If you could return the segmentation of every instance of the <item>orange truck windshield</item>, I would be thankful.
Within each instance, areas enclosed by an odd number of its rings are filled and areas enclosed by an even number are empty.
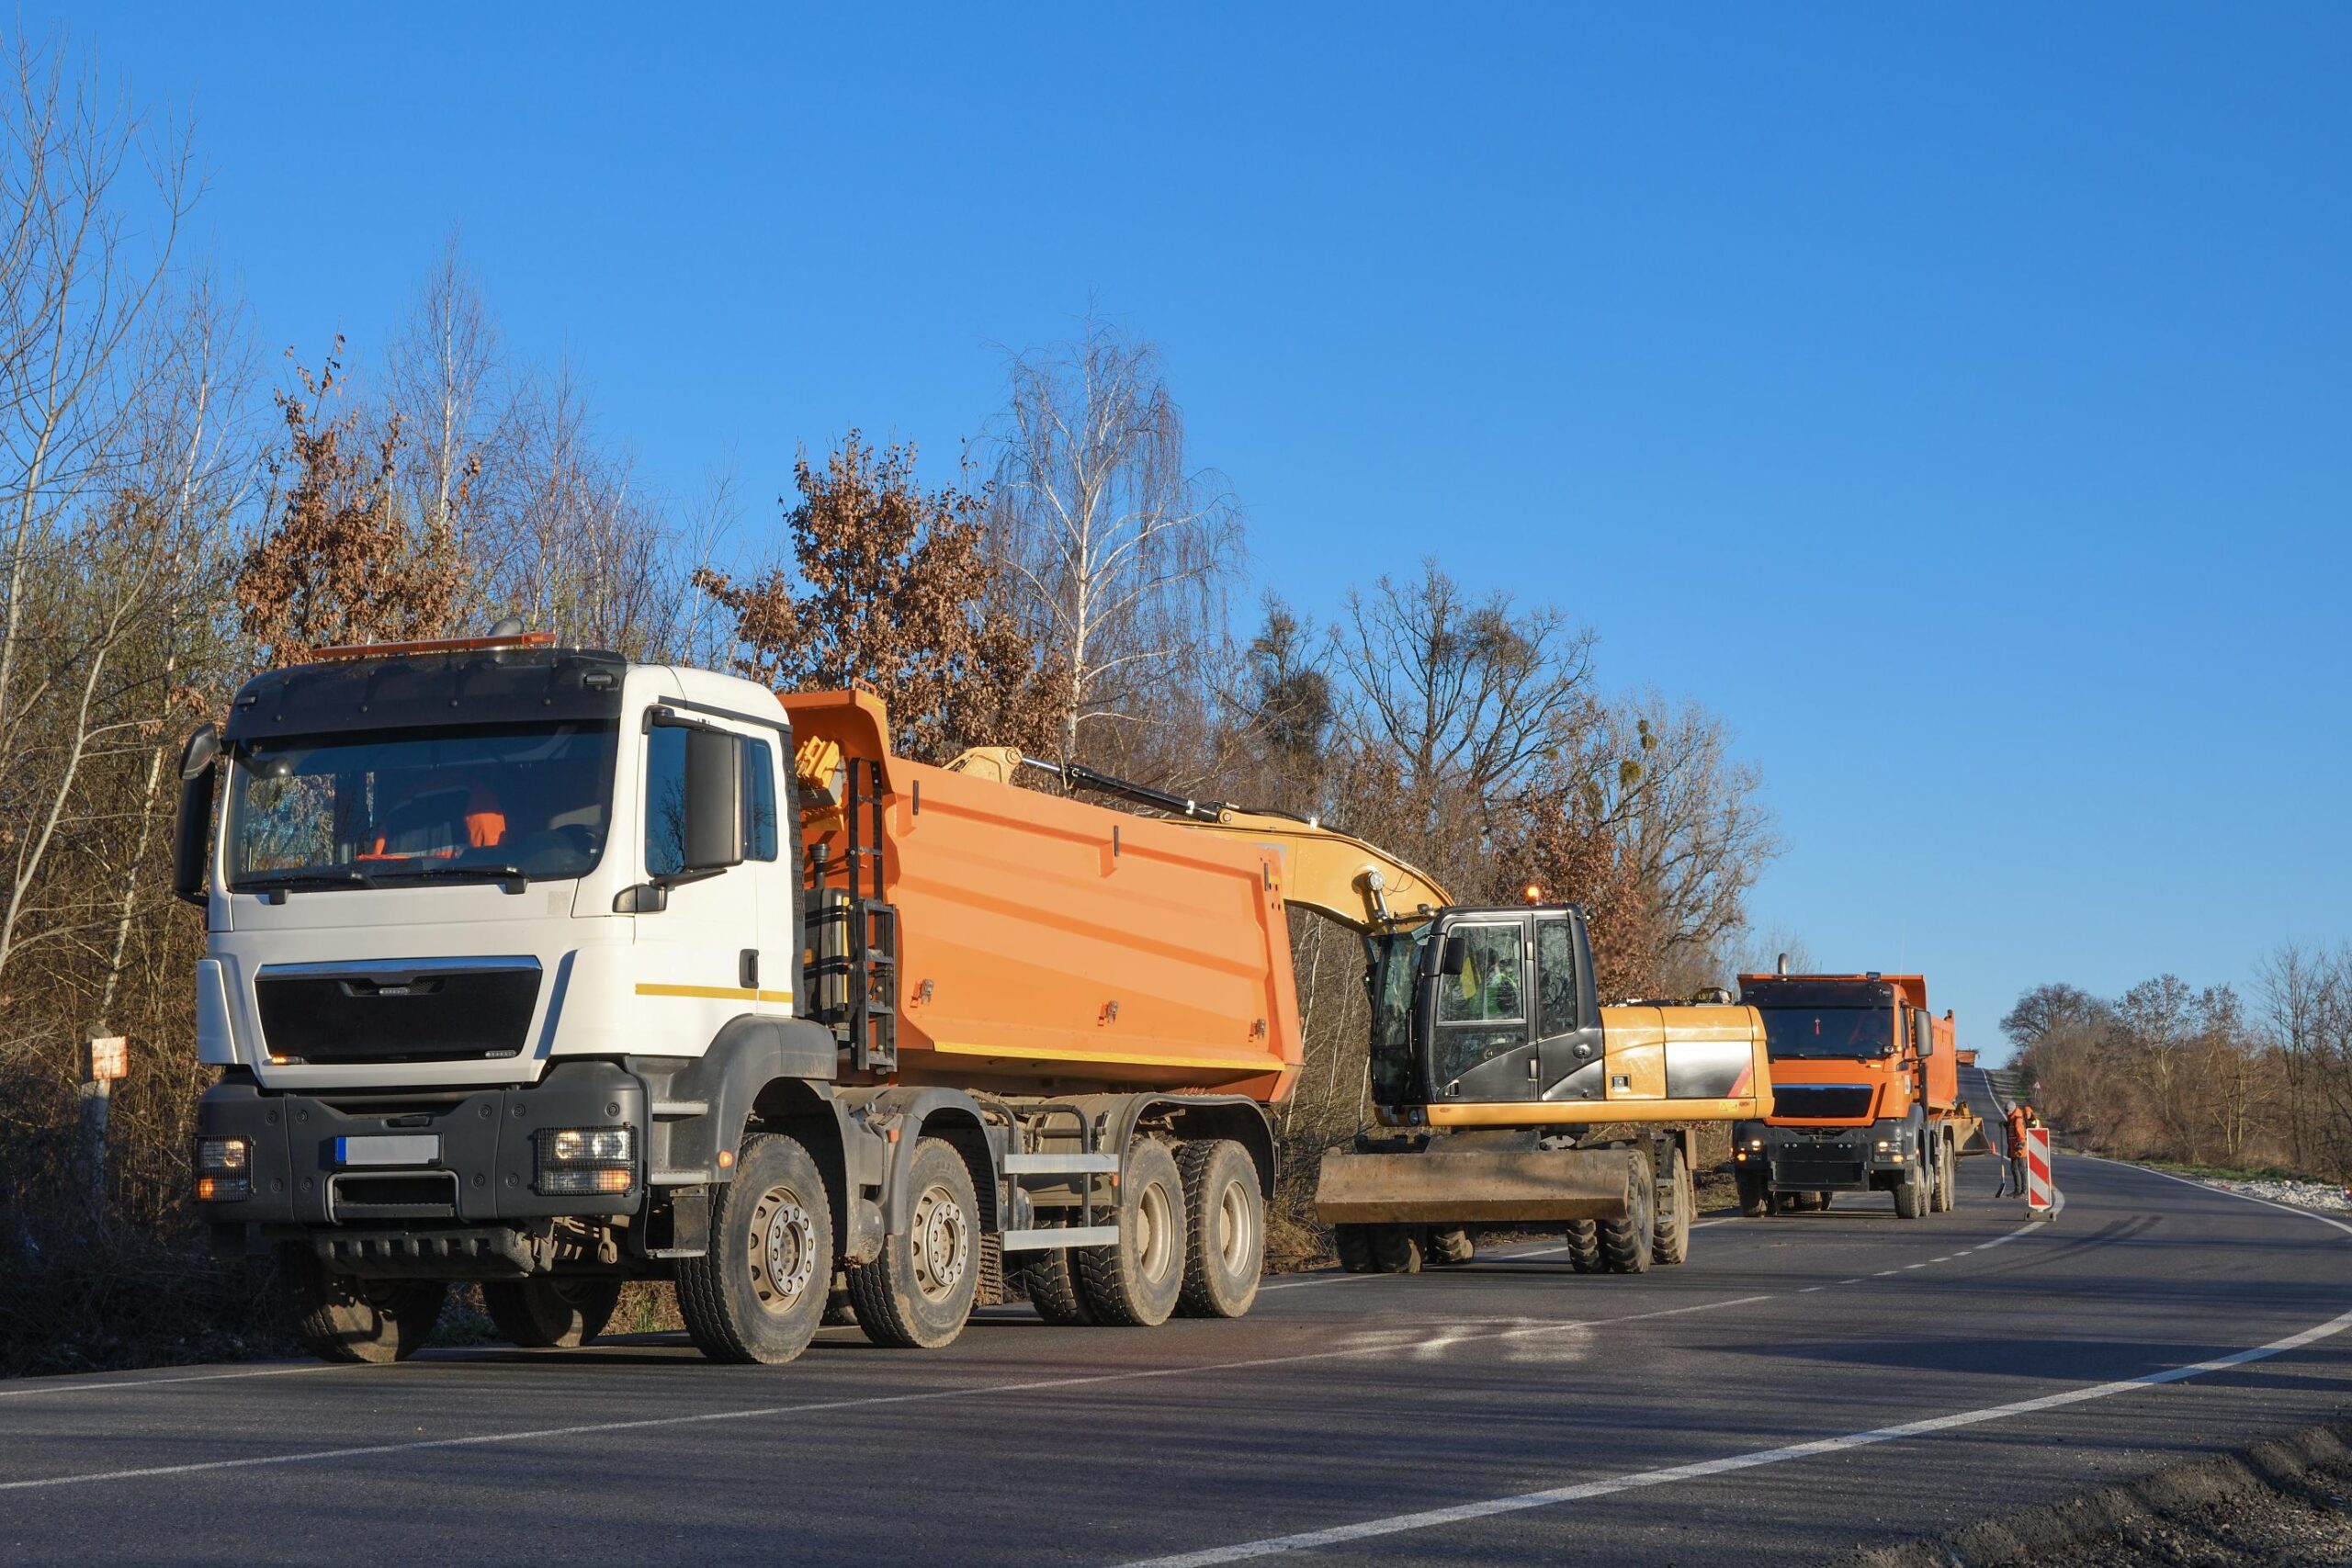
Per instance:
[[[1893,1013],[1889,1007],[1767,1007],[1759,1008],[1767,1037],[1768,1054],[1771,1059],[1836,1058],[1868,1059],[1890,1055],[1894,1042]]]

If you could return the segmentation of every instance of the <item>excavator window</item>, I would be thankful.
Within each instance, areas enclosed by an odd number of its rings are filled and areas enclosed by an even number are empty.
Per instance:
[[[1539,1038],[1552,1039],[1577,1029],[1579,1023],[1577,991],[1577,964],[1572,928],[1566,919],[1540,919],[1536,924],[1537,970],[1539,992]]]
[[[1454,925],[1448,938],[1463,940],[1466,961],[1460,975],[1441,976],[1438,982],[1437,1032],[1431,1062],[1432,1085],[1447,1085],[1485,1063],[1524,1046],[1528,1042],[1523,925],[1517,922]]]

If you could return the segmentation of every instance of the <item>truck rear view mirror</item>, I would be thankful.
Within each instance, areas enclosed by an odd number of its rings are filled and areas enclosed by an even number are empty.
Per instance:
[[[1914,1030],[1917,1042],[1917,1054],[1922,1060],[1934,1055],[1933,1021],[1929,1015],[1921,1012],[1914,1014]]]
[[[217,772],[214,765],[220,750],[219,729],[208,722],[191,733],[184,748],[180,764],[182,785],[175,829],[174,893],[183,900],[201,906],[208,901],[210,831]]]
[[[689,873],[719,871],[740,863],[744,857],[741,787],[743,770],[741,737],[721,730],[694,727],[686,731],[684,766],[684,869]]]

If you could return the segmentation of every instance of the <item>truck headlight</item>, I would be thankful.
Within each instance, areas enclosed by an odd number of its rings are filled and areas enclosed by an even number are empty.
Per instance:
[[[251,1142],[243,1136],[198,1138],[195,1152],[196,1196],[201,1201],[240,1201],[251,1196],[250,1168]]]
[[[547,1195],[622,1194],[631,1190],[634,1169],[633,1129],[628,1127],[549,1129],[537,1134],[537,1190]]]
[[[1877,1151],[1883,1153],[1889,1151],[1892,1146],[1891,1140],[1883,1138],[1876,1141],[1875,1146]]]

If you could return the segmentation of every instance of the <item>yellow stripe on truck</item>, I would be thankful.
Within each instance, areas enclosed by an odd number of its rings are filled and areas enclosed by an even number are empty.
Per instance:
[[[775,991],[740,987],[639,983],[634,989],[639,996],[669,997],[706,999],[747,1000],[774,1003],[788,1003],[794,998],[791,991]]]

